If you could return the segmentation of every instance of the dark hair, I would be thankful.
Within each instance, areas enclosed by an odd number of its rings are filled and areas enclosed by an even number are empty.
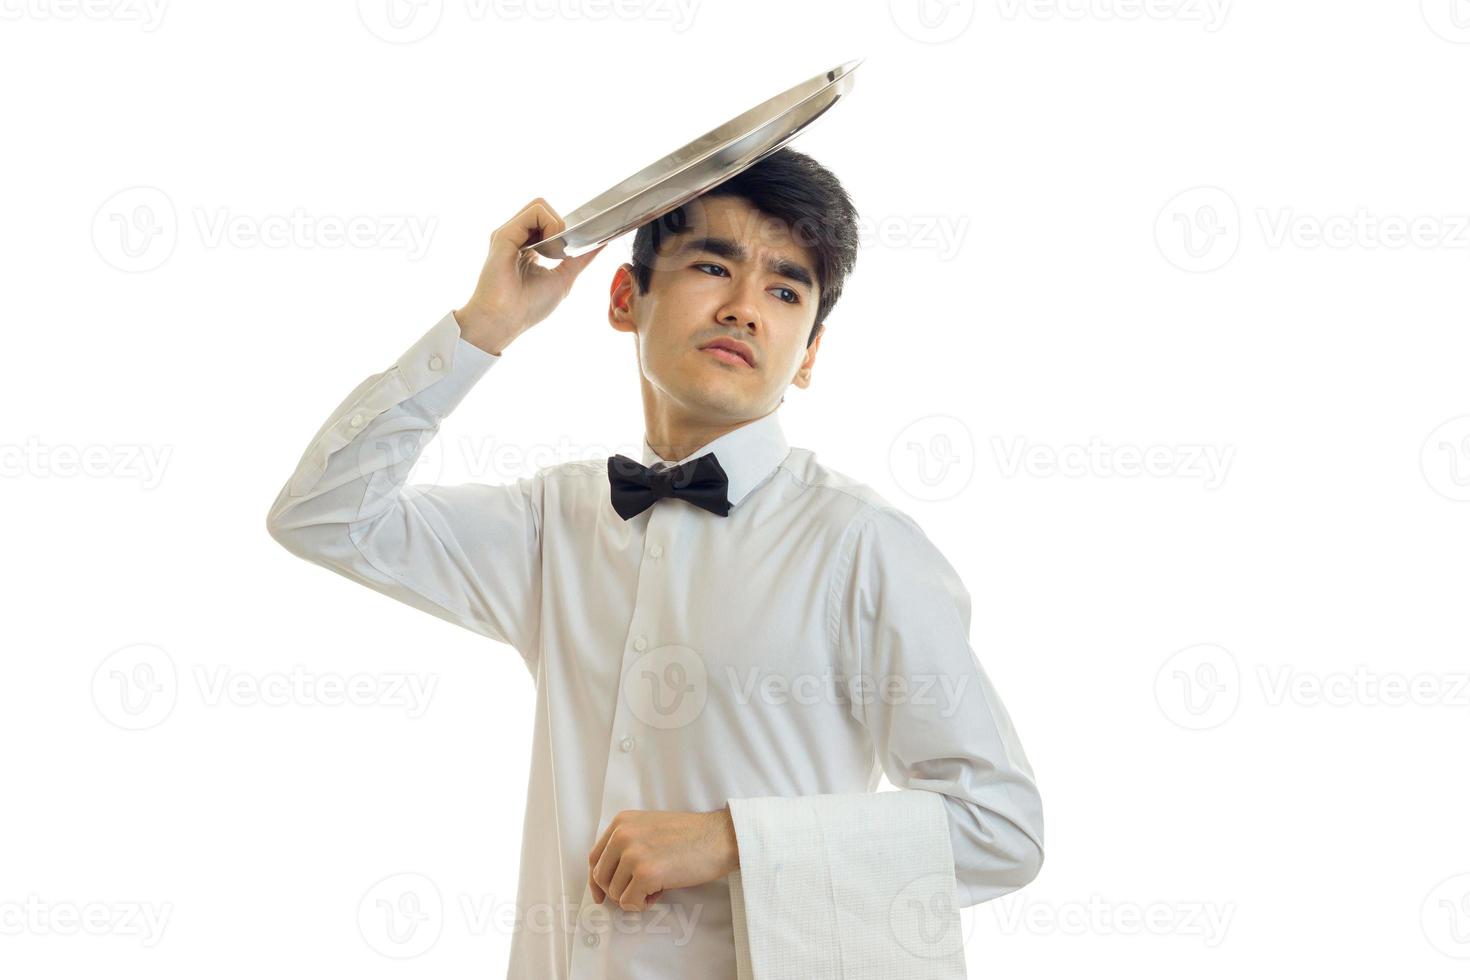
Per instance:
[[[809,156],[785,146],[676,209],[639,227],[632,244],[632,264],[639,295],[649,291],[658,247],[665,237],[673,238],[690,227],[688,208],[706,197],[737,196],[746,199],[757,211],[787,223],[794,243],[812,249],[816,257],[819,301],[807,347],[815,338],[817,330],[839,298],[845,280],[855,265],[857,250],[856,210],[844,188],[832,173]]]

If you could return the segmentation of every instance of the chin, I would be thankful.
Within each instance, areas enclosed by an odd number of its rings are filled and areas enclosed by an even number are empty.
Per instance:
[[[743,417],[746,409],[752,401],[746,392],[737,389],[729,383],[713,382],[705,379],[692,379],[690,384],[679,392],[679,399],[689,406],[700,406],[715,414],[726,417]]]

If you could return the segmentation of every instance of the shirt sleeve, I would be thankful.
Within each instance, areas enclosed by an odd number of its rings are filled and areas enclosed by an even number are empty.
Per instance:
[[[532,672],[539,628],[542,473],[505,484],[407,485],[408,474],[447,416],[485,373],[504,359],[464,340],[450,311],[384,371],[367,377],[342,401],[316,433],[269,510],[266,525],[271,536],[293,554],[407,604],[516,649]]]
[[[739,966],[756,980],[764,975],[831,975],[946,980],[965,977],[958,909],[1005,894],[1033,880],[1042,864],[1042,811],[1033,775],[1007,713],[969,644],[970,598],[954,569],[911,518],[892,507],[871,507],[854,519],[843,539],[828,598],[828,632],[847,680],[851,715],[869,732],[879,765],[898,791],[728,800],[739,849],[739,869],[730,876]]]

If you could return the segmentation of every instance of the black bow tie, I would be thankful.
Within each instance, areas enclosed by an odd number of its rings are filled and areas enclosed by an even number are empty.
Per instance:
[[[630,519],[663,497],[679,497],[720,516],[727,516],[731,505],[727,498],[727,476],[713,452],[678,465],[659,469],[652,469],[622,454],[616,454],[608,458],[607,467],[612,507],[625,520]]]

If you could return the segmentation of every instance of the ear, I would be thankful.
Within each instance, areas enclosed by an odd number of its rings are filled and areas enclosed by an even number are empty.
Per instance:
[[[621,332],[636,332],[636,324],[633,314],[633,306],[635,298],[636,284],[633,274],[633,266],[629,263],[623,263],[615,270],[610,290],[608,317],[611,327]]]
[[[820,324],[801,364],[792,382],[796,386],[804,389],[808,387],[811,374],[822,337],[825,331],[825,324]]]

